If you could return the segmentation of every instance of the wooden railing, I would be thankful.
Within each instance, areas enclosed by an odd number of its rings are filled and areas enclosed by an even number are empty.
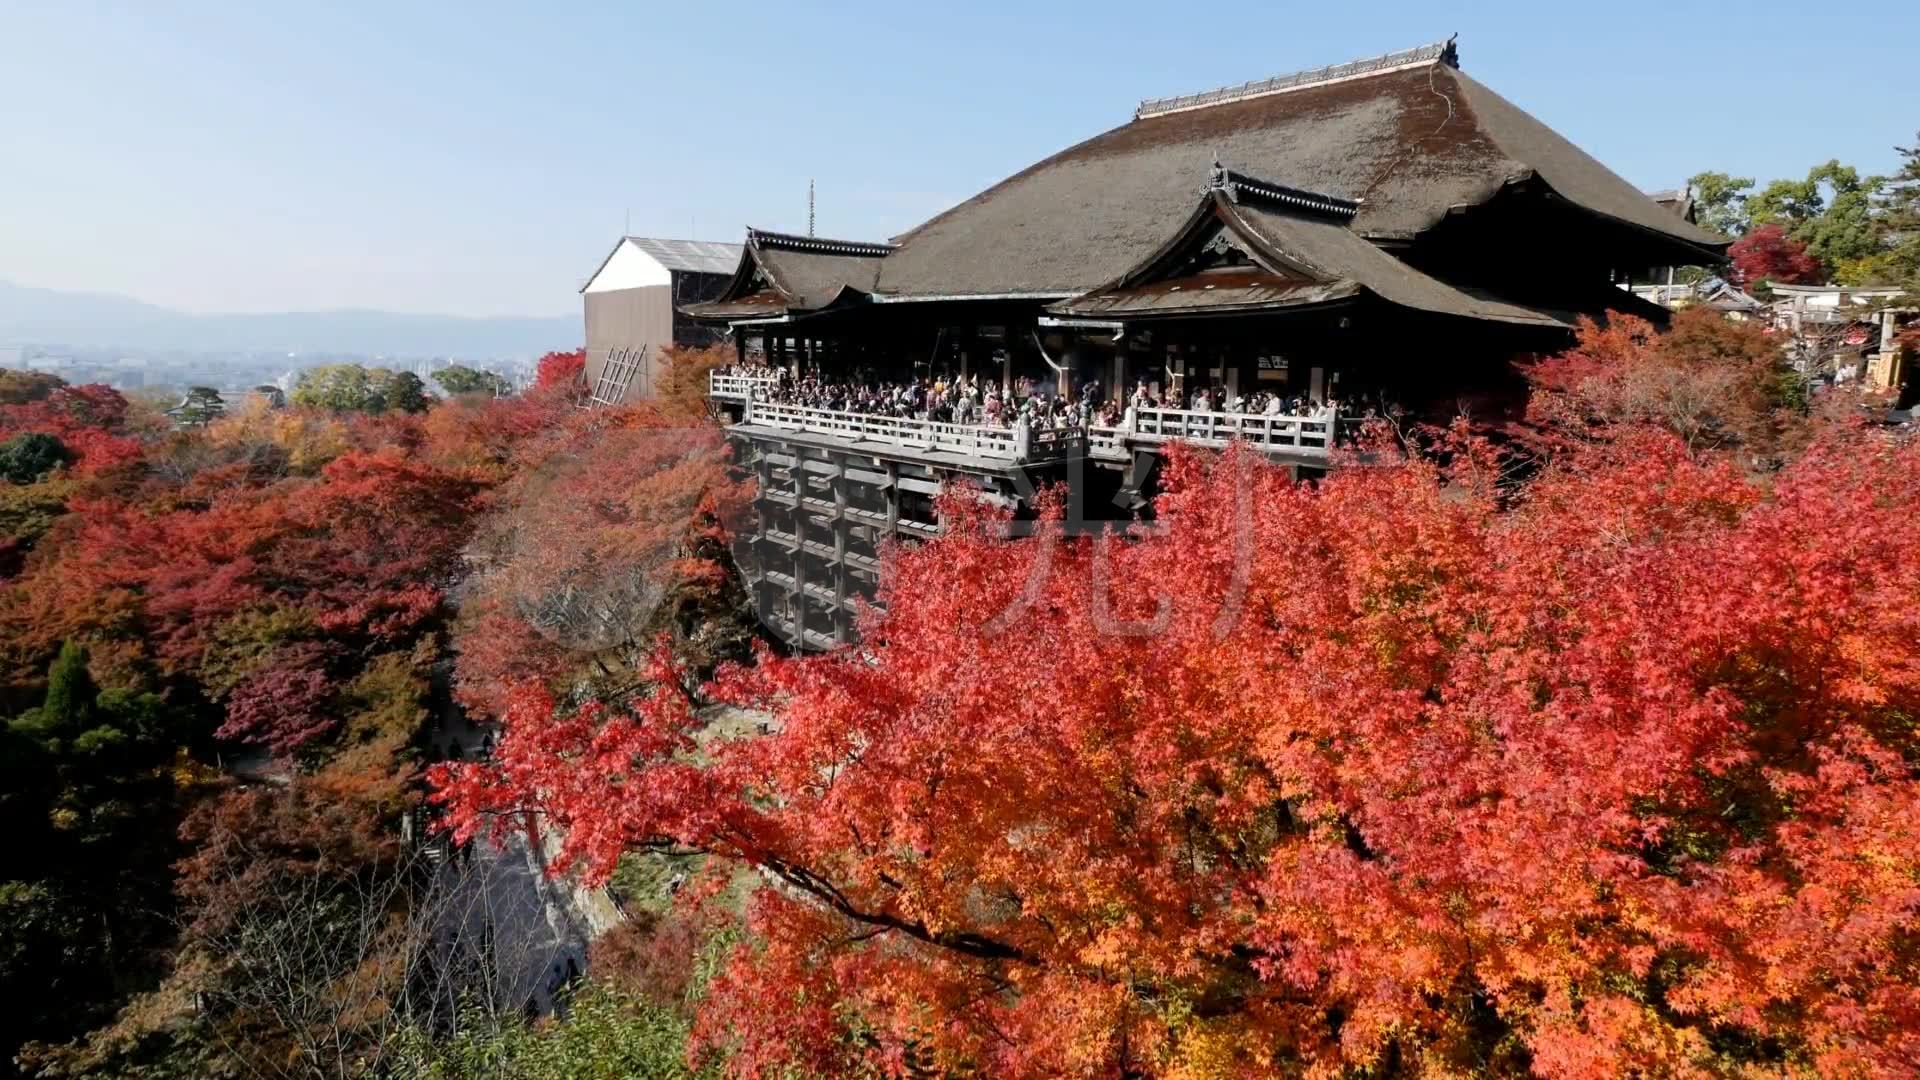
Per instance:
[[[1057,461],[1084,454],[1102,458],[1124,458],[1134,446],[1151,446],[1177,440],[1221,448],[1237,440],[1264,451],[1311,456],[1326,456],[1334,441],[1337,422],[1332,416],[1242,414],[1154,408],[1129,408],[1122,426],[1029,430],[1022,424],[1011,428],[983,425],[965,425],[786,404],[753,397],[748,386],[737,397],[744,405],[740,423],[835,437],[858,443],[880,443],[909,450],[952,454],[1006,463],[1040,463]],[[720,396],[720,377],[715,374],[715,396]]]
[[[1331,415],[1247,414],[1155,408],[1135,408],[1129,410],[1128,422],[1121,432],[1139,439],[1161,441],[1179,439],[1203,445],[1224,446],[1237,438],[1258,448],[1323,453],[1329,450],[1334,440],[1335,419]]]
[[[733,401],[746,401],[757,396],[765,399],[778,380],[778,373],[756,374],[724,373],[714,370],[710,375],[709,397]]]
[[[988,459],[1016,462],[1037,460],[1035,450],[1049,457],[1065,450],[1055,440],[1023,445],[1021,430],[977,425],[961,425],[908,418],[864,414],[754,400],[748,400],[741,423],[840,437],[858,442],[878,442],[915,450],[952,453]]]
[[[1085,435],[1087,450],[1091,456],[1110,458],[1125,458],[1129,452],[1129,439],[1138,439],[1123,427],[1106,427],[1094,425],[1086,429]]]

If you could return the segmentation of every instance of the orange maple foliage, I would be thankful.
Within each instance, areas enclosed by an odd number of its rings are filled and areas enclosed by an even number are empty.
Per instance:
[[[1750,457],[1766,457],[1797,448],[1805,440],[1787,391],[1798,388],[1798,377],[1788,368],[1782,338],[1769,334],[1758,322],[1733,322],[1709,307],[1693,307],[1676,312],[1666,334],[1637,317],[1613,312],[1604,326],[1583,316],[1574,348],[1530,366],[1526,373],[1533,387],[1526,412],[1531,428],[1524,440],[1544,450],[1563,446],[1570,440],[1606,438],[1637,425],[1657,425],[1681,437],[1693,450],[1737,449]]]
[[[943,539],[889,556],[886,615],[867,618],[860,649],[729,671],[713,692],[771,715],[772,733],[697,746],[699,724],[664,653],[632,708],[564,705],[538,685],[515,692],[493,763],[441,770],[442,798],[463,835],[499,812],[537,806],[567,833],[560,860],[604,877],[625,850],[672,846],[737,859],[763,872],[749,928],[702,1008],[696,1038],[740,1076],[927,1069],[980,1075],[1335,1076],[1366,1070],[1434,1075],[1907,1075],[1920,1054],[1920,784],[1915,778],[1920,681],[1920,444],[1835,433],[1760,489],[1728,463],[1699,461],[1670,435],[1641,430],[1563,456],[1503,510],[1485,448],[1460,444],[1447,471],[1421,460],[1342,469],[1317,486],[1298,486],[1245,454],[1170,456],[1157,522],[1129,539],[1004,538],[1005,518],[949,495]]]
[[[506,688],[527,680],[577,681],[588,669],[618,680],[648,648],[673,606],[674,594],[691,583],[712,589],[724,583],[725,571],[701,541],[739,513],[748,489],[733,476],[723,432],[703,418],[688,421],[671,402],[572,412],[518,454],[512,476],[489,499],[493,510],[479,526],[472,550],[479,569],[466,587],[459,636],[458,686],[464,704],[492,715],[505,707]]]

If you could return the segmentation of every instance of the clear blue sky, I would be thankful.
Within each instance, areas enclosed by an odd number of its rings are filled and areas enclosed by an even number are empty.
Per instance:
[[[1459,31],[1464,68],[1644,187],[1671,186],[1707,167],[1771,179],[1835,156],[1883,172],[1920,127],[1919,2],[1866,0],[1826,9],[1798,3],[1361,3],[872,3],[651,2],[497,3],[0,0],[0,278],[27,285],[118,292],[189,310],[255,311],[355,306],[465,314],[563,314],[629,215],[635,234],[735,240],[743,227],[804,228],[806,180],[818,182],[820,233],[861,239],[890,236],[1043,156],[1127,119],[1135,101],[1410,47]]]

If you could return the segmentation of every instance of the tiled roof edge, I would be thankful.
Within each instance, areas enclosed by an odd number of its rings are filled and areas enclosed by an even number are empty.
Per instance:
[[[892,244],[840,240],[780,233],[751,228],[749,232],[750,242],[760,247],[824,254],[875,257],[884,256],[895,249]]]
[[[1184,95],[1142,100],[1133,115],[1136,120],[1293,91],[1392,71],[1438,63],[1458,68],[1458,56],[1455,37],[1445,41],[1365,59]]]
[[[1221,192],[1236,203],[1248,197],[1351,220],[1357,213],[1360,205],[1355,201],[1332,195],[1293,188],[1250,177],[1233,171],[1216,162],[1211,177],[1202,189],[1204,193]]]

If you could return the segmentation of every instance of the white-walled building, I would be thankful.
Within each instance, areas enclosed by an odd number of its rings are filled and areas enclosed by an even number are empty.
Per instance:
[[[686,318],[679,310],[683,305],[714,299],[724,289],[741,260],[742,246],[737,244],[623,236],[582,289],[586,341],[585,378],[594,404],[616,404],[651,394],[663,351],[670,346],[695,347],[717,341],[721,335]]]

